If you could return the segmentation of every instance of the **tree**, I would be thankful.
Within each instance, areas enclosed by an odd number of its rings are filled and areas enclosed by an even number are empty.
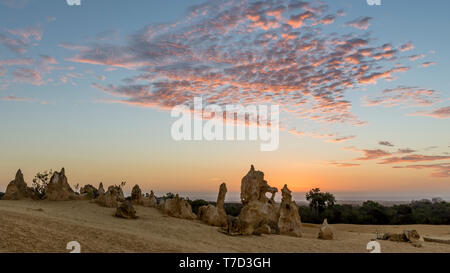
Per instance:
[[[363,203],[361,207],[361,212],[364,216],[365,220],[364,224],[389,224],[389,215],[388,215],[386,207],[383,206],[377,202],[376,202],[370,200],[363,202]]]
[[[166,194],[163,198],[166,199],[170,199],[175,198],[175,194],[174,194],[170,192]]]
[[[53,171],[51,170],[45,170],[47,171],[38,172],[33,180],[33,188],[40,198],[42,198],[45,196],[45,192],[48,184],[49,184]]]
[[[306,200],[310,202],[310,207],[315,210],[318,214],[322,213],[325,209],[327,207],[333,206],[334,205],[336,201],[334,195],[330,193],[326,192],[320,192],[320,188],[315,188],[306,193]]]

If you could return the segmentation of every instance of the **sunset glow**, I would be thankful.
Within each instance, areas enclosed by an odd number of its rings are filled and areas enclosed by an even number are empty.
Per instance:
[[[302,198],[304,192],[317,187],[343,198],[370,196],[381,198],[413,199],[437,196],[450,200],[450,87],[449,18],[450,2],[442,1],[433,2],[433,13],[424,13],[424,1],[387,1],[381,7],[367,5],[366,0],[309,2],[290,0],[262,1],[143,1],[130,5],[125,1],[83,0],[81,6],[68,6],[66,1],[16,1],[0,0],[0,191],[4,191],[18,169],[22,169],[28,185],[38,171],[65,168],[70,184],[114,185],[126,181],[125,192],[138,183],[144,192],[216,193],[220,184],[226,181],[229,192],[239,192],[241,180],[252,164],[264,173],[269,184],[280,189],[286,184]],[[205,104],[280,105],[279,149],[265,152],[260,150],[261,141],[175,141],[171,135],[171,127],[175,120],[169,113],[173,107],[181,104],[192,106],[194,97],[201,97]]]

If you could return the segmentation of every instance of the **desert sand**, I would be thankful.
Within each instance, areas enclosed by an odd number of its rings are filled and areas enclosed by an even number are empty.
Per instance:
[[[413,225],[401,226],[385,226],[332,224],[335,231],[335,239],[330,241],[317,239],[319,225],[303,223],[303,237],[299,238],[280,235],[242,236],[229,236],[218,232],[218,228],[207,225],[197,220],[187,220],[169,217],[154,208],[135,206],[139,219],[133,220],[112,217],[116,209],[101,207],[91,201],[63,201],[59,202],[22,200],[18,201],[0,200],[0,252],[69,252],[66,248],[66,244],[71,241],[78,241],[81,245],[81,252],[222,252],[305,252],[309,253],[366,252],[366,244],[376,236],[376,232],[400,232],[404,229],[415,229],[423,236],[431,236],[441,238],[450,238],[450,226]],[[450,253],[450,245],[428,242],[424,242],[422,248],[416,248],[411,243],[380,241],[382,252],[433,252]]]

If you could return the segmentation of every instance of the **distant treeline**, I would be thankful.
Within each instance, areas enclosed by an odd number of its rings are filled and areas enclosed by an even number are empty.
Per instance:
[[[367,201],[360,205],[332,205],[327,207],[320,213],[308,206],[300,206],[299,211],[303,222],[316,223],[321,223],[325,217],[329,223],[361,224],[384,225],[426,224],[441,225],[450,225],[450,203],[443,201],[433,201],[424,199],[419,201],[413,201],[409,204],[396,205],[392,206],[384,206],[379,203],[372,201]]]
[[[327,218],[329,223],[380,225],[396,225],[417,224],[450,225],[450,203],[438,199],[430,200],[424,199],[419,201],[413,201],[409,204],[396,205],[392,206],[384,206],[377,202],[371,201],[367,201],[360,205],[343,205],[331,204],[320,210],[310,206],[299,206],[299,212],[302,222],[309,223],[322,223],[324,218]],[[242,208],[242,203],[225,203],[224,207],[228,215],[238,216]],[[200,206],[210,204],[215,205],[215,203],[202,200],[189,201],[195,214]]]

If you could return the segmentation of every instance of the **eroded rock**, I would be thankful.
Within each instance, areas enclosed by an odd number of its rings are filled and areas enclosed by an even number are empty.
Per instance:
[[[153,189],[150,194],[149,196],[147,193],[146,197],[148,200],[148,207],[155,207],[156,209],[157,205],[157,200],[154,194]]]
[[[227,224],[228,225],[218,230],[228,235],[232,236],[241,235],[243,234],[242,230],[246,229],[245,228],[238,217],[230,216],[232,215],[227,215]]]
[[[131,194],[131,202],[134,204],[142,205],[143,201],[143,195],[141,190],[139,186],[139,185],[136,184],[133,188]]]
[[[135,205],[139,205],[147,207],[156,207],[157,203],[156,196],[155,198],[154,194],[152,190],[150,196],[149,194],[143,195],[142,191],[138,185],[135,185],[132,190],[131,197],[131,202]]]
[[[264,173],[260,171],[255,171],[253,164],[250,170],[243,178],[241,182],[241,199],[243,206],[239,218],[242,228],[242,233],[245,235],[251,235],[256,231],[258,233],[267,229],[259,229],[263,223],[269,226],[277,226],[279,215],[279,205],[275,203],[274,198],[275,194],[278,190],[275,188],[268,185],[267,181],[264,180]],[[267,198],[266,193],[272,193],[271,199]]]
[[[410,242],[414,243],[418,241],[423,241],[423,240],[420,235],[416,230],[404,230],[403,233],[386,233],[382,236],[381,240],[386,240],[398,242]]]
[[[89,184],[88,184],[83,187],[80,188],[80,194],[82,198],[87,199],[93,199],[97,198],[99,194],[97,189],[93,186]]]
[[[224,207],[224,202],[227,191],[227,188],[225,182],[220,185],[216,206],[210,205],[205,206],[201,206],[198,211],[198,216],[197,214],[198,219],[208,224],[213,226],[224,227],[227,225],[227,216]]]
[[[334,237],[334,232],[332,227],[327,223],[327,219],[325,218],[321,227],[319,231],[318,238],[321,239],[328,240],[332,240]]]
[[[102,182],[100,182],[98,189],[98,196],[99,196],[103,194],[105,194],[105,192]]]
[[[123,192],[121,187],[119,186],[110,186],[106,192],[105,194],[101,194],[96,200],[97,203],[102,206],[109,207],[117,207],[117,206],[119,202],[123,202],[125,200]]]
[[[78,198],[68,183],[67,177],[65,175],[65,170],[63,167],[60,172],[54,172],[46,188],[45,193],[44,199],[55,201],[60,201],[73,200]]]
[[[136,211],[130,201],[124,201],[117,207],[115,215],[116,217],[128,219],[135,219],[137,218],[136,213]]]
[[[177,195],[173,198],[169,199],[167,199],[161,204],[162,210],[170,216],[178,218],[187,219],[192,220],[196,218],[196,216],[192,211],[192,209],[189,203],[184,198],[180,198],[177,193]]]
[[[32,199],[36,199],[38,198],[33,189],[27,186],[22,173],[20,169],[16,172],[15,179],[11,181],[8,185],[6,189],[6,191],[2,199],[5,200],[15,200],[28,199],[28,198]]]
[[[282,190],[282,201],[280,206],[280,210],[278,222],[278,226],[280,234],[298,237],[302,237],[301,230],[301,221],[300,216],[298,212],[298,207],[294,201],[292,201],[292,197],[291,193],[286,184]]]

